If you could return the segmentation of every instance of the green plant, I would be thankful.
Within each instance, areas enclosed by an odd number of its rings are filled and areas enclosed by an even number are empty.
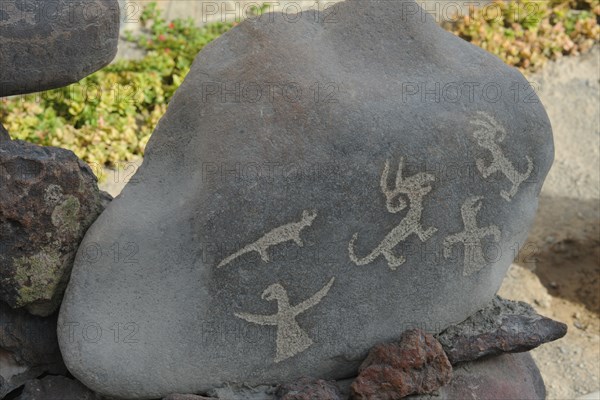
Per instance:
[[[36,94],[0,99],[0,119],[13,137],[44,145],[68,148],[89,164],[113,166],[143,156],[145,145],[172,96],[187,74],[195,57],[204,46],[233,27],[236,23],[213,23],[198,28],[191,19],[167,22],[154,2],[144,9],[141,19],[146,32],[136,36],[130,33],[125,38],[146,52],[142,59],[118,61],[68,87]],[[446,26],[448,30],[498,56],[507,63],[527,72],[535,71],[548,61],[563,56],[585,52],[598,42],[599,34],[600,0],[497,0],[490,6],[471,9],[469,14]],[[267,10],[267,5],[253,9],[253,14],[260,15]]]
[[[495,0],[492,4],[479,8],[471,8],[469,14],[461,17],[456,23],[445,24],[445,28],[453,32],[460,37],[496,55],[506,63],[527,72],[536,71],[549,60],[554,60],[564,55],[575,55],[589,50],[593,45],[598,43],[600,32],[598,21],[600,14],[600,0],[523,0],[513,1]]]
[[[204,46],[231,28],[234,23],[214,23],[198,28],[191,19],[166,22],[154,2],[144,9],[141,19],[146,28],[145,32],[137,36],[127,34],[127,40],[135,43],[146,53],[142,59],[118,61],[70,86],[40,93],[0,99],[0,119],[14,138],[49,146],[57,146],[69,149],[90,164],[115,166],[124,161],[129,161],[142,156],[146,143],[172,96],[187,74],[195,57]]]

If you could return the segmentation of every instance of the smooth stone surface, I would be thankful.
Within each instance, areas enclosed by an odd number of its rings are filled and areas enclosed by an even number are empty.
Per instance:
[[[467,318],[492,300],[535,215],[538,194],[553,157],[552,131],[541,103],[516,101],[509,88],[528,83],[517,70],[438,27],[410,2],[352,0],[332,6],[338,17],[335,24],[309,12],[293,23],[280,15],[242,23],[203,49],[149,142],[143,164],[131,181],[88,231],[81,248],[97,246],[99,258],[78,257],[60,313],[59,342],[70,372],[95,391],[130,398],[152,398],[174,393],[202,393],[225,384],[276,384],[311,375],[328,380],[352,377],[373,344],[392,340],[412,326],[436,333]],[[447,93],[439,103],[412,93],[410,82],[436,87],[436,83],[477,83],[477,95],[472,101],[468,89],[457,102]],[[97,342],[68,339],[67,323],[79,323],[80,329],[93,321],[105,332]],[[499,87],[504,95],[492,102],[481,98],[484,85]],[[118,324],[127,329],[116,343],[110,330]],[[268,90],[266,81],[286,86],[288,90]],[[256,85],[264,90],[259,100]],[[416,13],[405,12],[408,3]]]
[[[29,380],[45,373],[67,373],[59,349],[56,334],[56,315],[45,318],[34,316],[22,310],[14,310],[0,301],[0,399]]]
[[[90,168],[71,151],[59,148],[38,146],[24,141],[15,140],[0,143],[0,266],[0,300],[15,308],[26,308],[31,314],[46,316],[57,310],[66,286],[78,246],[87,229],[103,209],[103,198],[98,190],[96,178]]]
[[[546,389],[540,371],[529,353],[509,353],[494,357],[485,358],[475,361],[461,364],[454,369],[454,377],[450,384],[441,388],[435,395],[410,396],[406,400],[455,400],[478,399],[499,399],[546,400]]]
[[[561,338],[567,334],[567,325],[539,315],[528,303],[506,300],[497,296],[488,306],[459,324],[451,326],[437,336],[452,364],[474,360],[486,356],[496,355],[508,352],[525,352],[544,344]]]
[[[108,64],[116,56],[119,30],[119,5],[117,0],[57,0],[53,1],[41,0],[1,0],[0,5],[0,97],[41,91],[66,86],[79,80]]]

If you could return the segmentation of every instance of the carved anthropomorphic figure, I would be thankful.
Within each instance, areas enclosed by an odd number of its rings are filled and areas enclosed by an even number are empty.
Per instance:
[[[500,193],[505,200],[510,201],[516,194],[522,182],[529,178],[533,169],[533,164],[530,157],[526,155],[527,165],[527,170],[521,174],[504,154],[499,144],[506,138],[506,132],[503,126],[499,123],[491,116],[484,112],[477,112],[478,118],[470,123],[478,127],[473,133],[473,135],[477,141],[479,146],[490,151],[492,158],[492,163],[487,167],[483,159],[477,159],[476,164],[478,169],[484,178],[488,178],[491,175],[497,172],[502,172],[512,184],[510,191],[502,190]]]
[[[458,243],[463,243],[464,247],[464,260],[463,275],[467,276],[479,271],[486,265],[486,261],[484,257],[481,240],[489,235],[493,237],[494,243],[500,240],[501,233],[498,227],[494,225],[482,228],[478,227],[476,217],[481,207],[482,196],[475,196],[467,199],[463,204],[461,208],[461,213],[464,226],[464,231],[446,237],[444,241],[444,257],[447,258],[451,255],[451,248]]]
[[[308,335],[298,324],[296,320],[297,316],[318,304],[328,293],[334,282],[335,278],[331,278],[331,280],[320,290],[307,300],[291,307],[287,292],[283,286],[278,283],[272,285],[265,289],[261,296],[264,300],[271,301],[276,301],[278,310],[276,314],[270,315],[259,315],[244,313],[235,313],[236,317],[246,320],[246,321],[260,325],[273,325],[277,327],[276,348],[276,356],[274,361],[277,363],[304,351],[314,343]]]
[[[364,257],[358,257],[355,252],[354,245],[358,237],[358,233],[354,234],[348,246],[349,258],[357,265],[365,265],[372,262],[381,255],[387,260],[390,269],[394,270],[405,262],[405,257],[395,255],[393,249],[410,235],[415,234],[423,242],[429,239],[437,230],[434,226],[425,230],[421,224],[421,219],[423,208],[423,199],[432,189],[428,183],[436,180],[433,175],[425,173],[418,173],[407,178],[403,178],[403,159],[401,159],[399,165],[393,190],[389,188],[388,179],[390,167],[387,160],[380,181],[380,187],[386,198],[386,206],[389,212],[397,213],[405,209],[407,204],[399,195],[406,195],[409,201],[409,210],[398,226],[388,233],[381,243],[370,253]]]

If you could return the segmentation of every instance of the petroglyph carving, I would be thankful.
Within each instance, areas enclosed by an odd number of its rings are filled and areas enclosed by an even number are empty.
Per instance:
[[[467,199],[463,204],[461,208],[461,213],[464,226],[464,231],[446,237],[444,241],[444,257],[447,258],[451,255],[451,248],[458,243],[463,243],[464,247],[464,260],[463,275],[467,276],[477,272],[485,266],[486,262],[484,258],[481,241],[484,237],[493,236],[493,240],[497,243],[500,239],[501,233],[497,226],[493,225],[482,228],[478,227],[476,219],[478,213],[482,206],[481,201],[483,196],[475,196]]]
[[[222,260],[216,267],[221,268],[235,259],[247,253],[254,251],[258,252],[261,258],[265,262],[269,262],[268,248],[289,241],[294,241],[299,247],[303,247],[303,242],[300,236],[301,231],[306,227],[311,226],[317,215],[316,210],[303,210],[301,221],[289,223],[273,229],[256,241],[244,247],[238,251]]]
[[[277,327],[276,342],[276,355],[274,361],[278,363],[304,351],[314,343],[308,335],[298,324],[296,320],[297,316],[320,303],[323,298],[327,295],[334,282],[335,278],[332,278],[327,284],[310,298],[294,306],[290,306],[288,295],[286,289],[278,283],[272,285],[263,291],[261,298],[268,301],[276,301],[278,310],[276,314],[270,315],[259,315],[244,313],[235,313],[234,315],[249,322],[260,325],[272,325]]]
[[[500,194],[505,200],[510,202],[517,192],[521,183],[529,177],[533,169],[533,164],[531,159],[528,155],[526,158],[528,164],[527,169],[524,173],[520,173],[506,157],[499,145],[506,137],[506,132],[503,126],[487,113],[481,111],[477,113],[478,118],[470,123],[478,127],[473,134],[480,147],[489,150],[492,156],[492,161],[490,165],[486,167],[484,159],[477,159],[476,164],[478,169],[484,178],[488,178],[491,175],[497,172],[502,172],[512,184],[510,191],[501,190]]]
[[[388,180],[390,168],[387,160],[380,180],[381,191],[386,196],[386,207],[390,213],[397,213],[405,209],[407,204],[399,195],[406,195],[409,201],[409,210],[398,226],[388,233],[381,243],[369,254],[362,258],[357,256],[354,249],[354,245],[358,237],[358,233],[354,234],[348,246],[349,258],[357,265],[365,265],[372,262],[381,255],[387,260],[390,269],[394,270],[405,262],[405,256],[395,256],[393,249],[402,241],[412,234],[416,234],[422,242],[429,239],[438,229],[431,227],[425,230],[420,222],[423,209],[423,197],[430,192],[432,188],[428,183],[436,180],[433,175],[425,173],[418,173],[407,178],[403,178],[403,160],[401,158],[396,176],[394,189],[389,189]]]

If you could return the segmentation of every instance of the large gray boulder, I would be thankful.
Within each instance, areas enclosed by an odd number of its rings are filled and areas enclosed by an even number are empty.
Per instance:
[[[528,86],[522,75],[493,56],[442,30],[413,2],[351,0],[334,6],[327,14],[271,15],[243,23],[203,49],[149,142],[144,162],[130,183],[90,228],[81,246],[59,316],[59,341],[65,362],[75,376],[96,392],[127,398],[151,398],[173,393],[200,393],[225,384],[265,384],[287,382],[305,375],[335,380],[353,375],[373,344],[392,340],[411,326],[435,332],[467,318],[492,300],[520,244],[524,241],[537,207],[537,195],[554,157],[551,128],[541,103],[515,97],[511,88]],[[440,86],[439,100],[428,92]]]
[[[3,0],[0,4],[0,97],[46,90],[64,86],[76,82],[108,64],[116,56],[119,30],[119,5],[117,0]]]

